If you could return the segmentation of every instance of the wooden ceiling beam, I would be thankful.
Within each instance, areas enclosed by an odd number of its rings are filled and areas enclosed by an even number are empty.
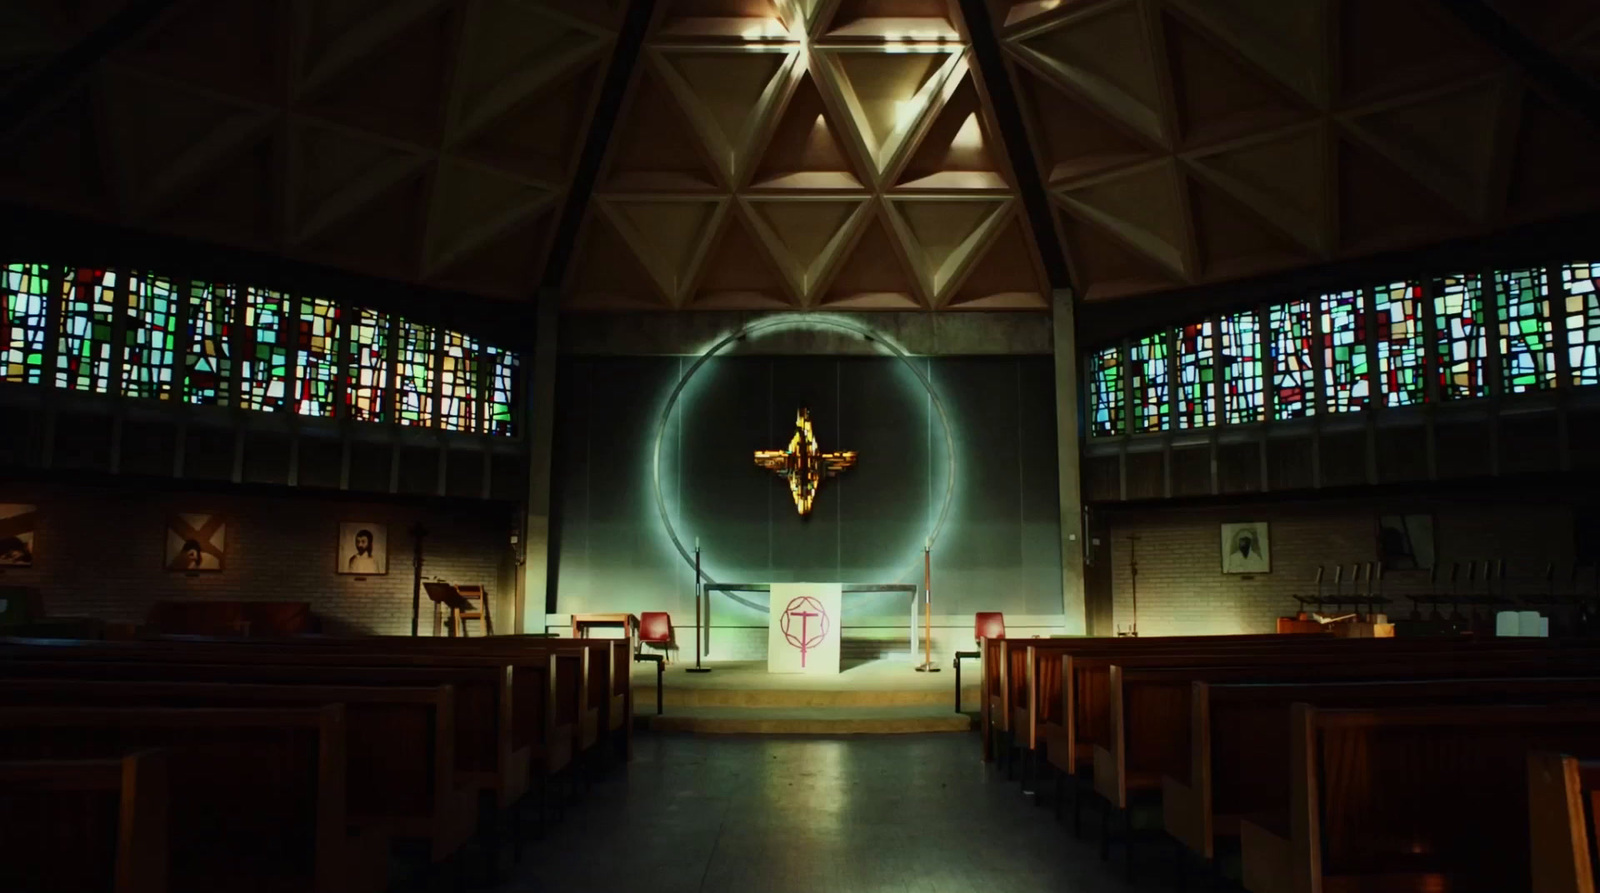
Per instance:
[[[1545,94],[1582,117],[1594,128],[1600,129],[1600,91],[1590,81],[1514,26],[1483,0],[1439,0],[1442,6],[1455,16],[1475,34],[1497,49],[1522,71],[1524,75]]]

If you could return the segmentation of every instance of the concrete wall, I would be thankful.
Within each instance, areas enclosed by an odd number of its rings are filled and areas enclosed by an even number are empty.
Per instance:
[[[686,547],[701,539],[708,573],[720,581],[921,582],[921,546],[938,512],[949,475],[942,429],[924,388],[898,360],[882,357],[736,355],[708,362],[685,391],[662,439],[662,488],[668,511]],[[945,404],[955,436],[956,469],[952,509],[933,556],[935,610],[967,645],[973,611],[996,610],[1033,617],[1043,632],[1059,626],[1062,607],[1052,363],[1048,356],[918,357]],[[668,396],[692,357],[568,357],[559,369],[555,456],[557,586],[550,612],[666,610],[692,636],[692,571],[671,547],[655,503],[652,456],[658,422]],[[858,466],[824,484],[810,518],[799,518],[783,481],[753,465],[753,450],[783,447],[793,430],[794,410],[810,407],[822,448],[859,450]],[[886,629],[885,639],[903,643],[909,607],[902,595],[850,596],[845,625]],[[718,596],[716,622],[730,628],[765,629],[766,615]],[[763,641],[739,656],[760,657]]]
[[[510,554],[507,542],[514,514],[504,503],[413,503],[345,500],[326,495],[286,492],[280,495],[185,489],[168,481],[160,486],[0,482],[0,502],[40,506],[34,567],[0,569],[0,584],[36,587],[42,591],[47,613],[140,622],[158,600],[305,600],[323,620],[326,633],[401,634],[411,631],[412,547],[406,531],[419,520],[430,533],[425,542],[424,577],[489,585],[497,615],[510,625]],[[217,512],[226,515],[226,566],[222,572],[188,575],[163,568],[166,520],[174,512]],[[335,574],[336,533],[341,520],[387,523],[389,538],[388,575],[359,578]],[[422,634],[431,633],[431,615],[424,595]]]

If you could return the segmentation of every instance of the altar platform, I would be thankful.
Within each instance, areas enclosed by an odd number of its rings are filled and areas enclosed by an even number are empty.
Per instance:
[[[780,734],[809,735],[896,734],[968,731],[978,710],[978,665],[970,660],[963,667],[963,714],[954,711],[954,672],[947,666],[933,674],[915,672],[907,655],[863,661],[848,661],[839,675],[768,674],[766,661],[726,661],[705,663],[713,672],[700,674],[684,672],[690,664],[675,663],[665,671],[662,715],[656,715],[655,665],[650,663],[635,664],[632,678],[636,720],[651,731],[711,734]]]

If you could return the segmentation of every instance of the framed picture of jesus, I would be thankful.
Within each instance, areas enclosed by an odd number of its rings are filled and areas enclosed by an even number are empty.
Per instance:
[[[225,567],[226,521],[222,515],[209,513],[178,513],[170,516],[167,526],[165,550],[165,566],[167,570],[177,572],[221,572]]]
[[[1271,572],[1271,561],[1269,527],[1268,522],[1250,522],[1246,523],[1222,523],[1221,531],[1222,574],[1265,574]]]
[[[363,576],[387,574],[387,526],[381,523],[369,522],[342,522],[339,527],[338,559],[336,569],[337,574]]]

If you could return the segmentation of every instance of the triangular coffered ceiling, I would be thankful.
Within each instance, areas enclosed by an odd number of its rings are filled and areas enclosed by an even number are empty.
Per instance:
[[[1577,80],[1600,78],[1600,7],[1591,0],[1483,0],[1521,41],[1510,45],[1435,0],[985,0],[990,27],[970,29],[958,0],[240,0],[139,5],[131,0],[14,0],[0,15],[0,98],[26,110],[0,126],[0,201],[498,300],[528,300],[543,286],[559,288],[567,311],[812,309],[965,311],[1047,309],[1055,263],[1082,300],[1097,301],[1203,286],[1496,232],[1600,211],[1600,126],[1569,94],[1525,62],[1529,51]],[[47,79],[79,57],[89,60],[55,85]]]

